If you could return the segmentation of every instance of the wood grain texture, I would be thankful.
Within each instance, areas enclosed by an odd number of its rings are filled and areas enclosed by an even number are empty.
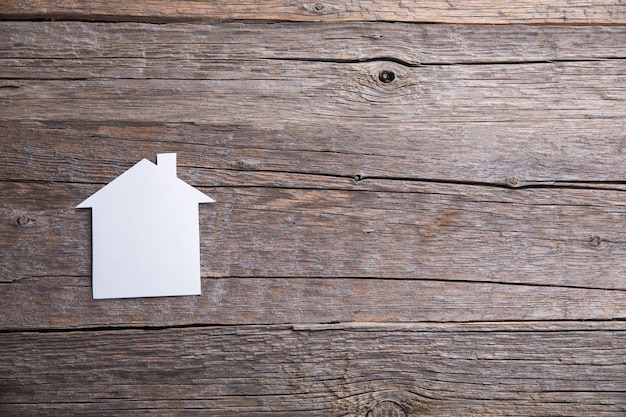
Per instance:
[[[539,182],[606,181],[621,182],[625,99],[624,90],[624,27],[602,28],[479,27],[470,29],[451,26],[388,25],[361,28],[348,25],[327,25],[313,40],[323,48],[295,47],[298,30],[291,25],[221,25],[216,29],[195,25],[95,25],[75,23],[36,23],[8,23],[0,25],[4,48],[0,64],[4,77],[0,91],[3,120],[78,121],[78,135],[83,123],[101,124],[100,138],[111,133],[154,140],[141,130],[165,120],[179,126],[149,129],[159,135],[189,133],[175,141],[221,145],[232,155],[234,145],[244,140],[247,148],[260,147],[255,157],[236,161],[251,170],[321,173],[363,178],[404,176],[408,178],[484,182],[521,185]],[[336,153],[343,154],[341,167],[334,161],[316,172],[310,166],[323,164]],[[394,72],[395,80],[386,84],[379,79],[383,72]],[[124,132],[115,125],[140,126]],[[358,33],[354,40],[346,41],[350,32]],[[305,25],[310,34],[316,27]]]
[[[268,179],[258,175],[253,186],[246,183],[251,178],[195,168],[191,183],[198,186],[217,178],[227,181],[211,188],[200,188],[220,202],[201,212],[203,296],[170,300],[165,311],[160,300],[93,302],[90,298],[90,213],[73,207],[101,185],[65,182],[45,184],[44,179],[1,183],[3,227],[0,231],[2,282],[7,297],[0,306],[2,328],[90,327],[109,324],[136,325],[223,323],[237,324],[332,321],[475,321],[623,319],[626,304],[625,269],[622,191],[550,188],[520,190],[503,188],[408,181],[331,180],[316,183],[316,176],[302,174],[309,182],[304,185],[289,174]],[[55,162],[41,160],[35,165],[56,167]],[[58,308],[51,311],[48,304],[53,301]],[[186,152],[179,157],[184,168]]]
[[[66,65],[72,68],[93,69],[90,77],[132,74],[157,64],[156,60],[176,61],[183,72],[193,62],[204,63],[211,60],[239,60],[264,59],[353,62],[390,59],[416,66],[422,64],[474,64],[615,59],[626,58],[626,28],[622,26],[439,25],[435,24],[372,23],[368,22],[324,24],[314,23],[228,23],[193,25],[187,24],[158,25],[131,23],[34,22],[5,22],[0,23],[0,57],[19,61],[3,60],[3,64],[16,64],[28,59],[50,59],[45,71],[31,72],[37,78],[63,78],[61,71]],[[29,73],[15,71],[14,76],[20,78]],[[110,59],[116,66],[100,60]],[[28,70],[29,65],[21,65],[22,70]]]
[[[97,327],[188,326],[209,323],[217,323],[226,325],[334,322],[400,323],[405,322],[537,322],[553,320],[573,321],[580,320],[624,320],[625,292],[594,289],[551,287],[489,283],[435,281],[408,279],[395,280],[330,278],[251,278],[203,279],[202,296],[184,298],[115,300],[94,302],[91,298],[91,276],[26,278],[10,284],[2,283],[3,301],[0,305],[0,325],[4,330],[89,329]]]
[[[408,416],[620,416],[626,414],[626,264],[624,151],[626,124],[626,26],[621,2],[519,2],[425,3],[363,2],[326,3],[158,2],[20,2],[9,0],[0,5],[0,19],[54,19],[79,21],[0,21],[0,350],[0,415],[5,416],[83,415]],[[154,159],[159,152],[178,152],[179,177],[217,199],[217,204],[200,208],[202,296],[100,301],[91,300],[90,212],[74,206],[142,158]],[[382,21],[460,23],[466,24],[391,23]]]
[[[181,176],[201,186],[270,185],[278,187],[394,190],[420,188],[419,181],[459,182],[465,184],[502,186],[512,188],[561,186],[624,189],[622,162],[624,139],[621,128],[623,120],[537,120],[536,124],[514,121],[498,123],[431,123],[409,120],[401,126],[381,126],[379,121],[358,124],[357,131],[340,119],[332,123],[301,124],[295,117],[280,126],[267,126],[250,123],[213,123],[209,120],[196,123],[105,121],[5,121],[0,124],[0,134],[7,140],[0,142],[1,150],[12,156],[1,161],[5,179],[13,181],[44,181],[54,175],[57,181],[105,184],[140,159],[162,151],[179,152],[183,156]],[[119,154],[118,149],[128,149],[129,155]]]
[[[566,415],[618,416],[626,410],[624,388],[626,332],[622,330],[534,330],[502,331],[499,326],[476,327],[417,325],[396,328],[361,325],[356,328],[325,329],[257,326],[180,329],[4,334],[0,341],[3,354],[0,360],[0,411],[5,415],[71,414],[76,415],[231,415],[259,416],[264,415],[297,416],[303,415],[364,416],[383,401],[392,401],[408,416],[479,415],[483,416]]]
[[[163,22],[182,20],[205,21],[252,20],[329,22],[362,21],[424,22],[474,24],[478,23],[497,24],[523,23],[538,24],[548,23],[573,24],[617,24],[626,22],[626,14],[623,3],[618,0],[595,0],[591,2],[575,2],[564,0],[553,1],[548,3],[535,0],[481,1],[465,2],[440,0],[425,2],[413,2],[370,0],[348,1],[328,0],[317,2],[294,0],[274,0],[259,2],[246,0],[228,1],[196,1],[170,2],[163,0],[150,0],[130,3],[118,0],[102,0],[86,2],[75,0],[65,0],[52,3],[42,0],[4,0],[0,10],[0,19],[31,19],[35,18],[101,20],[111,21],[128,20]]]
[[[623,273],[624,267],[623,204],[616,200],[623,194],[615,191],[545,189],[513,192],[497,188],[459,185],[447,187],[445,194],[439,184],[424,184],[422,190],[398,191],[289,189],[263,186],[202,189],[222,204],[201,211],[203,275],[215,277],[329,277],[416,278],[488,281],[614,289],[624,289]],[[3,263],[9,282],[33,276],[89,275],[89,210],[74,210],[76,204],[98,189],[99,185],[19,183],[2,183],[5,226]],[[37,250],[40,256],[23,259],[11,255],[11,250]],[[22,216],[33,220],[20,227]]]

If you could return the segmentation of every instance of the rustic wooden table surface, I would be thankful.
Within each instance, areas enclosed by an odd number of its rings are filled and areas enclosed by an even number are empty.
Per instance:
[[[152,1],[2,0],[0,14],[0,416],[102,415],[139,416],[626,416],[626,6],[623,1],[388,2],[384,1]],[[142,158],[153,160],[161,152],[178,152],[179,177],[216,199],[218,203],[200,206],[202,296],[93,301],[91,297],[91,212],[73,207]],[[128,213],[129,223],[142,213]]]

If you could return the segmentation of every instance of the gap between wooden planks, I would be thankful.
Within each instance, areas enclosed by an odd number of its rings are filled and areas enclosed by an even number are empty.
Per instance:
[[[188,21],[218,21],[243,20],[334,22],[357,21],[425,22],[465,24],[509,24],[514,23],[537,24],[553,23],[570,25],[591,24],[623,24],[626,20],[626,13],[622,4],[618,1],[573,2],[565,0],[553,1],[548,4],[537,0],[507,1],[475,1],[468,3],[441,0],[426,2],[349,1],[327,0],[318,2],[293,0],[286,1],[272,0],[261,3],[242,0],[225,2],[201,1],[172,2],[161,0],[132,2],[103,0],[85,2],[74,0],[67,0],[51,4],[44,0],[33,0],[26,2],[18,0],[5,0],[0,8],[0,19],[56,19],[118,21],[127,20],[157,22]]]

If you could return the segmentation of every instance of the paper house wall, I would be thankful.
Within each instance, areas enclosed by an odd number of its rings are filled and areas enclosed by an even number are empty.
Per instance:
[[[215,201],[178,178],[176,172],[176,153],[157,154],[157,165],[143,159],[77,206],[77,208],[92,208],[93,270],[93,299],[190,295],[201,294],[198,204]]]

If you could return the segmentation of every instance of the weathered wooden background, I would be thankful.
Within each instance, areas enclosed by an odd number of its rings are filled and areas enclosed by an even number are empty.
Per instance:
[[[388,2],[384,1],[153,1],[2,0],[0,16],[0,416],[100,415],[221,416],[626,416],[626,5],[621,1]],[[180,177],[218,200],[200,207],[203,296],[97,301],[91,299],[91,212],[73,207],[136,162],[169,151],[178,153]]]

